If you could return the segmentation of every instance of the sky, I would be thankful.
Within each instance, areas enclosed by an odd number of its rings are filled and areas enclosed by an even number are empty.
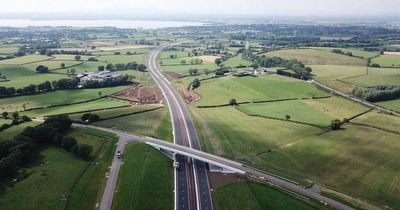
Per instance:
[[[1,0],[0,14],[20,14],[27,13],[39,15],[53,13],[89,15],[92,14],[113,14],[117,17],[119,13],[133,16],[138,15],[151,15],[155,14],[160,15],[176,15],[180,16],[185,15],[225,15],[290,16],[305,16],[309,15],[332,16],[365,16],[388,15],[396,15],[400,14],[400,0]]]

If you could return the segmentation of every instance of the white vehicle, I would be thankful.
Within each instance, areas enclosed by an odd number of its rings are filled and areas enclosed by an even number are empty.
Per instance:
[[[177,169],[179,169],[179,162],[175,161],[173,163],[173,167]]]

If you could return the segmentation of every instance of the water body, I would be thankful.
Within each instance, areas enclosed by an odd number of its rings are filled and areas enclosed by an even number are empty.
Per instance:
[[[0,27],[17,27],[40,26],[48,26],[55,27],[59,26],[82,27],[104,27],[109,26],[121,28],[133,28],[154,29],[172,27],[195,26],[201,26],[205,24],[201,22],[172,21],[164,21],[142,20],[41,20],[19,19],[0,19]]]

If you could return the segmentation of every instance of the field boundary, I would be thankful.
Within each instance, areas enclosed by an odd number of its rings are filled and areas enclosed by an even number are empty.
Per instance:
[[[348,123],[352,125],[361,126],[368,127],[380,130],[387,132],[394,133],[392,134],[400,135],[400,132],[392,130],[387,129],[380,127],[372,125],[369,125],[361,123],[350,122]]]
[[[311,126],[322,129],[327,129],[327,126],[323,126],[315,124],[298,121],[292,120],[287,120],[279,118],[271,117],[267,116],[263,116],[255,114],[251,114],[239,109],[236,106],[235,109],[249,116],[254,117],[264,118],[266,119],[277,120],[285,122],[289,122],[299,124]]]

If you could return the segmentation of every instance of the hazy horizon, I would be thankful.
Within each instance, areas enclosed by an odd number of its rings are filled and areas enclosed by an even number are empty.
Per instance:
[[[216,1],[210,0],[198,0],[194,1],[174,0],[165,1],[159,0],[134,1],[130,0],[109,1],[107,0],[88,0],[84,1],[72,0],[37,0],[33,1],[19,0],[7,0],[2,4],[7,6],[0,8],[0,13],[2,18],[46,18],[47,16],[57,18],[99,18],[103,17],[110,18],[158,17],[203,16],[211,15],[217,18],[219,17],[232,15],[243,16],[257,16],[261,17],[276,16],[322,16],[333,17],[366,16],[398,16],[400,8],[400,1],[396,0],[380,0],[382,1],[370,0],[359,1],[353,0],[331,0],[327,1],[315,0],[303,0],[299,1],[289,0],[274,1],[270,0],[240,0],[236,1],[220,0]]]

